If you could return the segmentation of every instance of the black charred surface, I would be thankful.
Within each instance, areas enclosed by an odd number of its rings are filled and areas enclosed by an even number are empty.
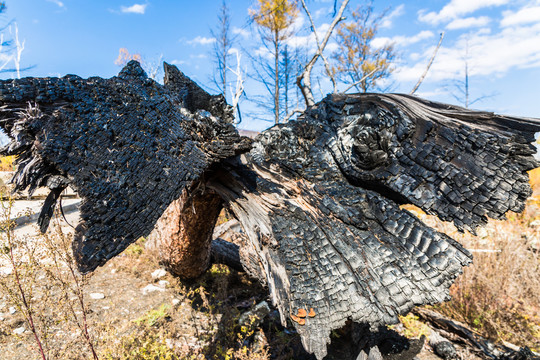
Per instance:
[[[253,150],[236,161],[229,161],[229,171],[216,178],[212,185],[224,198],[243,226],[266,274],[272,299],[279,309],[284,324],[289,318],[301,335],[305,348],[320,358],[325,356],[331,330],[341,328],[348,320],[373,326],[398,322],[398,314],[405,314],[416,305],[437,303],[447,299],[449,286],[473,257],[459,243],[427,226],[399,205],[404,202],[412,203],[464,229],[473,229],[487,221],[484,215],[500,218],[507,210],[521,210],[530,191],[527,171],[536,167],[531,143],[540,127],[538,120],[510,118],[430,103],[407,95],[362,95],[331,96],[309,110],[298,120],[266,130],[256,138]]]
[[[437,303],[447,299],[449,287],[472,257],[458,242],[430,228],[398,205],[409,202],[445,220],[454,222],[459,229],[473,230],[487,221],[487,217],[502,218],[507,211],[521,211],[530,192],[527,171],[539,166],[534,158],[534,132],[540,130],[539,120],[501,116],[427,101],[405,95],[332,95],[308,110],[297,120],[266,130],[257,137],[250,152],[237,156],[251,147],[248,140],[240,137],[230,123],[231,114],[222,97],[209,95],[176,68],[165,64],[165,86],[148,79],[136,62],[130,62],[117,78],[107,79],[73,77],[0,81],[1,124],[13,140],[1,153],[18,155],[18,168],[14,180],[17,190],[46,186],[54,190],[41,214],[44,227],[60,191],[67,185],[75,187],[83,199],[81,217],[74,242],[76,258],[82,271],[91,271],[127,247],[134,240],[149,233],[168,205],[196,180],[219,194],[243,226],[241,249],[216,242],[213,257],[242,267],[268,287],[273,303],[279,309],[284,326],[289,320],[296,327],[307,350],[324,358],[331,331],[342,327],[349,321],[376,327],[398,321],[398,317],[417,305]]]
[[[110,79],[94,78],[84,79],[71,75],[61,78],[29,78],[0,81],[1,124],[13,140],[1,152],[6,155],[18,155],[17,171],[13,181],[17,191],[38,186],[48,186],[53,190],[68,184],[76,189],[81,198],[81,221],[77,227],[73,247],[80,270],[84,272],[91,271],[119,253],[139,237],[148,235],[163,212],[172,201],[178,198],[185,187],[199,178],[214,163],[249,149],[250,140],[240,137],[232,124],[212,115],[218,113],[217,105],[211,102],[212,97],[198,89],[196,94],[190,95],[190,81],[174,67],[166,66],[165,87],[149,79],[137,62],[132,61],[117,76]],[[190,104],[195,105],[201,102],[207,102],[203,110],[191,112],[185,108]],[[44,209],[44,219],[49,218],[49,211]],[[50,209],[53,198],[45,206]]]

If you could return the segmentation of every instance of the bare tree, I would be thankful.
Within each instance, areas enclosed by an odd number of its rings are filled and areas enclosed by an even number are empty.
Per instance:
[[[237,49],[232,50],[236,55],[236,69],[228,68],[229,72],[230,70],[236,78],[236,83],[234,89],[230,85],[231,101],[231,106],[233,107],[233,111],[235,115],[235,125],[239,125],[242,121],[242,117],[240,109],[239,103],[241,96],[245,94],[244,90],[245,72],[241,66],[241,55]]]
[[[463,57],[464,67],[463,80],[454,80],[451,87],[454,89],[449,91],[451,95],[466,108],[478,102],[486,99],[495,96],[495,92],[487,95],[483,95],[472,99],[470,97],[470,69],[469,42],[467,39],[465,49],[465,54]]]
[[[432,65],[438,51],[442,43],[445,34],[444,30],[440,35],[440,37],[439,41],[425,70],[409,94],[413,95],[417,90],[425,78],[429,70]]]
[[[304,0],[301,0],[302,6],[311,23],[311,28],[315,38],[317,46],[315,53],[311,59],[306,64],[298,77],[296,82],[301,91],[307,107],[315,104],[315,99],[313,93],[311,82],[311,74],[314,67],[319,58],[322,58],[325,63],[325,67],[327,74],[331,79],[334,82],[333,74],[323,53],[329,40],[331,35],[338,24],[340,22],[344,19],[343,14],[350,0],[343,0],[339,9],[323,38],[322,41],[319,41],[318,35],[311,15]]]
[[[259,33],[264,46],[272,56],[274,62],[269,66],[264,64],[262,71],[256,70],[259,78],[264,79],[262,72],[266,72],[267,75],[271,74],[274,82],[272,86],[263,80],[264,85],[272,93],[274,102],[274,122],[279,124],[280,118],[280,61],[281,49],[285,40],[291,36],[291,27],[298,15],[298,10],[295,2],[290,0],[257,0],[257,7],[254,9],[250,9],[250,17],[259,28]]]
[[[219,11],[218,16],[217,28],[211,30],[211,34],[215,39],[213,53],[217,67],[217,74],[214,74],[214,81],[221,93],[226,97],[227,87],[227,73],[229,69],[228,61],[233,44],[234,39],[231,35],[231,22],[230,11],[225,0],[223,0],[222,5]]]

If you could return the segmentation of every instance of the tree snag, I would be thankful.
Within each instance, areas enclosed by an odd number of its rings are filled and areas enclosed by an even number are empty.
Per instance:
[[[417,305],[438,303],[448,298],[448,288],[473,256],[453,239],[432,229],[399,205],[413,204],[464,230],[472,231],[487,222],[487,216],[501,220],[508,211],[522,211],[530,190],[527,171],[539,166],[535,159],[534,134],[540,130],[540,120],[497,115],[424,100],[409,95],[389,94],[330,95],[304,112],[296,121],[280,124],[261,133],[253,142],[240,136],[231,124],[230,111],[221,97],[211,97],[173,66],[166,65],[164,87],[147,78],[136,62],[131,62],[113,79],[67,77],[0,81],[1,125],[13,139],[1,153],[18,155],[18,167],[14,180],[17,191],[47,185],[54,193],[45,203],[44,215],[53,207],[58,189],[70,185],[82,196],[81,217],[72,248],[81,271],[88,272],[105,263],[139,237],[148,235],[156,223],[162,231],[164,258],[173,272],[184,277],[196,276],[206,269],[211,252],[232,253],[231,264],[241,265],[268,286],[272,303],[278,308],[283,325],[292,324],[301,336],[304,347],[320,359],[326,355],[331,332],[350,321],[372,327],[393,323]],[[219,243],[211,249],[208,241],[221,203],[233,213],[243,228],[240,255],[230,246]]]

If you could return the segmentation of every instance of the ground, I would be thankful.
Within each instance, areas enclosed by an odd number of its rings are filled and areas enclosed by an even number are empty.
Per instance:
[[[277,313],[272,307],[262,321],[253,316],[240,325],[239,318],[267,299],[267,291],[244,274],[233,271],[222,265],[215,265],[200,279],[190,283],[182,282],[161,270],[156,255],[145,247],[145,239],[140,239],[122,254],[88,276],[73,275],[69,249],[70,224],[77,224],[77,212],[69,212],[65,220],[59,214],[47,236],[39,236],[34,224],[21,225],[8,239],[3,232],[0,269],[0,359],[42,359],[29,320],[30,314],[47,359],[92,359],[92,349],[100,359],[313,359],[302,350],[298,334],[280,325]],[[458,233],[453,227],[413,209],[424,221],[455,238],[474,251],[475,263],[457,282],[452,289],[453,301],[436,307],[437,311],[467,324],[477,333],[499,342],[506,341],[538,350],[540,346],[539,294],[540,264],[538,237],[540,212],[534,196],[524,215],[511,214],[507,222],[493,221],[476,236]],[[412,339],[431,336],[431,327],[414,315],[407,315],[394,330]],[[333,344],[336,354],[347,351],[347,330],[333,333]],[[483,358],[470,347],[458,345],[459,359]],[[426,344],[417,358],[421,360],[439,359]],[[18,202],[13,213],[22,211]],[[18,271],[15,275],[11,256]],[[22,300],[20,288],[26,296]]]

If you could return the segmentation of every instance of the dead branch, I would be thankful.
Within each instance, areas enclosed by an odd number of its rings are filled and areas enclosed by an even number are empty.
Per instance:
[[[343,91],[342,93],[346,93],[347,92],[352,88],[361,83],[375,73],[378,69],[377,68],[371,71],[371,72],[367,74],[358,81],[352,84]]]
[[[297,83],[304,97],[307,107],[311,106],[315,104],[315,102],[311,86],[311,72],[315,64],[319,57],[322,57],[322,54],[328,42],[330,37],[338,23],[343,20],[343,13],[349,2],[349,0],[344,0],[337,14],[334,18],[322,41],[318,46],[316,51],[311,60],[307,63],[302,72],[297,78]],[[304,0],[302,1],[305,10]],[[316,34],[315,29],[313,30]]]
[[[321,46],[319,39],[313,19],[311,14],[306,5],[305,0],[301,0],[302,6],[310,21],[311,27],[312,30],[316,41],[317,47],[319,50]],[[324,63],[326,72],[330,79],[333,85],[333,93],[337,93],[337,85],[334,74],[333,74],[331,70],[330,65],[327,59],[324,55],[322,49],[320,52]]]
[[[440,34],[440,38],[437,47],[436,47],[432,56],[424,72],[414,87],[409,94],[413,95],[419,87],[423,81],[429,70],[440,47],[442,43],[442,41],[444,37],[445,32],[444,31]]]

